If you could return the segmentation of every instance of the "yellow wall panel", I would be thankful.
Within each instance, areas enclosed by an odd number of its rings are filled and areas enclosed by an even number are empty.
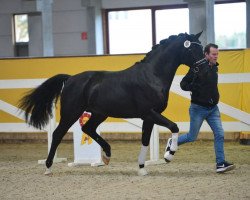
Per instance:
[[[189,68],[188,66],[184,65],[180,65],[177,70],[176,73],[176,75],[184,75],[188,72]]]
[[[250,83],[244,83],[243,86],[243,91],[242,106],[242,110],[248,113],[250,113]]]
[[[190,103],[190,100],[182,97],[180,95],[170,92],[168,104],[168,106],[163,113],[166,117],[173,121],[189,121],[189,115],[188,111]]]
[[[0,110],[0,123],[23,123],[24,121],[9,114]]]
[[[245,51],[244,49],[244,73],[250,73],[250,49],[246,49]]]
[[[79,73],[83,71],[92,70],[106,70],[115,71],[127,68],[133,65],[136,61],[140,61],[143,57],[142,55],[131,55],[129,56],[123,55],[119,56],[104,56],[82,57],[74,57],[52,58],[43,58],[21,59],[14,59],[0,60],[1,65],[0,66],[1,75],[0,73],[0,79],[20,79],[43,78],[47,78],[59,73],[66,73],[72,75]]]
[[[221,112],[221,117],[222,121],[227,122],[232,122],[235,121],[233,122],[238,121],[240,120],[237,120],[229,116],[222,113]]]
[[[231,83],[229,84],[219,84],[220,101],[222,101],[222,102],[238,109],[241,109],[242,95],[242,83]]]
[[[71,57],[49,58],[13,59],[0,59],[0,80],[13,79],[27,79],[48,78],[59,73],[75,74],[89,70],[108,70],[115,71],[124,69],[130,67],[136,62],[140,61],[146,55],[142,54],[135,55],[121,55],[107,56]],[[219,88],[221,97],[220,100],[225,103],[236,108],[241,109],[249,113],[250,111],[249,101],[250,97],[250,83],[234,83],[232,84],[219,84]],[[250,50],[235,50],[233,51],[220,51],[219,60],[220,65],[219,68],[219,73],[221,74],[250,72]],[[174,121],[189,121],[189,115],[188,111],[190,103],[190,100],[184,98],[174,93],[170,92],[168,106],[164,113],[165,116]],[[15,106],[17,106],[18,101],[28,89],[0,89],[0,100],[4,101]],[[4,112],[0,111],[0,122],[4,121],[7,122],[16,122],[18,119]],[[186,74],[189,68],[187,66],[181,65],[178,69],[176,75],[182,75]],[[222,119],[225,121],[231,121],[236,120],[222,114]],[[121,119],[108,118],[107,121],[121,122]],[[57,109],[57,122],[60,118],[59,109]]]
[[[26,89],[1,89],[0,92],[0,100],[1,100],[16,107],[18,106],[18,102],[22,97],[28,90]],[[2,111],[0,111],[0,123],[6,123],[11,122],[15,123],[19,122],[23,122],[24,121],[7,113]],[[16,109],[16,113],[20,112],[18,111],[20,110]]]
[[[242,73],[244,68],[244,51],[240,50],[236,50],[232,51],[220,51],[219,54],[218,62],[219,64],[219,73],[223,74],[228,73]]]
[[[31,89],[0,89],[0,99],[15,106],[19,105],[18,104],[18,101]]]

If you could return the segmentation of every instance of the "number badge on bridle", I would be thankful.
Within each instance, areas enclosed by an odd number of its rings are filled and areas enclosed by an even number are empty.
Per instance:
[[[184,43],[184,47],[187,48],[189,48],[191,44],[192,43],[188,40],[187,39]]]

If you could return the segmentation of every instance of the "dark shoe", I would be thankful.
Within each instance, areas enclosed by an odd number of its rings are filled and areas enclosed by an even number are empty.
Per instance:
[[[226,162],[225,160],[225,162],[217,164],[216,167],[216,172],[218,173],[222,173],[233,170],[233,168],[234,170],[236,166],[232,163]]]

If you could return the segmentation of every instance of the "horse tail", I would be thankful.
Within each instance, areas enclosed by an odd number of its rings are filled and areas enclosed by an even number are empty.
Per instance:
[[[63,74],[59,74],[50,78],[43,83],[39,86],[36,89],[32,90],[21,99],[19,103],[19,108],[23,109],[25,112],[25,117],[26,123],[35,127],[36,128],[42,129],[48,122],[49,118],[49,116],[52,116],[52,108],[54,98],[56,103],[61,93],[64,84],[70,76],[71,75]],[[29,118],[29,114],[30,112],[31,116]]]

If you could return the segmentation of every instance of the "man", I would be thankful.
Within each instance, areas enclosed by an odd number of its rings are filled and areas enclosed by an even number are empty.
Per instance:
[[[182,80],[180,84],[181,88],[185,91],[191,91],[191,104],[189,109],[190,119],[190,129],[188,133],[180,135],[178,138],[178,146],[186,143],[195,141],[199,132],[201,125],[205,119],[213,131],[214,137],[214,146],[216,158],[216,173],[223,173],[234,169],[235,165],[226,161],[225,162],[224,149],[224,129],[223,131],[219,110],[217,105],[219,101],[218,82],[218,65],[217,61],[218,57],[218,45],[209,43],[204,50],[205,57],[207,61],[207,66],[202,66],[202,68],[197,72],[190,69],[186,76]],[[167,142],[166,151],[164,157],[167,162],[169,162],[173,159],[174,151],[171,151],[171,143],[172,139],[170,137]]]

